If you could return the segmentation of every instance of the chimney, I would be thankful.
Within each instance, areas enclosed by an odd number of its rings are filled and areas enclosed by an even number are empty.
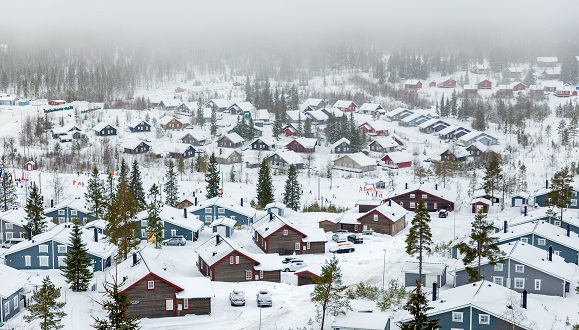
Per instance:
[[[28,240],[31,240],[32,238],[32,231],[33,230],[29,229],[27,231],[27,236]]]
[[[408,189],[408,183],[405,183],[405,189]]]
[[[566,236],[570,237],[570,224],[567,224],[566,231]]]
[[[198,204],[198,200],[196,196],[194,200],[194,205],[197,206]]]
[[[133,265],[134,267],[137,263],[137,254],[135,253],[134,252],[132,256],[133,261]]]
[[[241,197],[240,200],[240,206],[242,206],[243,207],[244,200],[243,202],[243,197]]]
[[[388,206],[391,206],[391,200],[388,200]]]
[[[54,201],[52,198],[50,201],[51,208],[55,207],[54,206]]]
[[[192,195],[192,197],[195,197],[195,192],[193,190]]]
[[[185,207],[183,210],[183,217],[186,218],[187,218],[187,210]]]
[[[527,291],[525,288],[522,293],[522,306],[525,310],[527,307]]]
[[[433,282],[433,286],[432,301],[436,301],[437,299],[437,283],[435,282]]]
[[[524,205],[524,216],[527,216],[527,205]]]
[[[438,186],[437,182],[435,185],[435,190],[437,190]]]
[[[272,221],[273,219],[273,213],[269,213],[269,220]]]
[[[503,232],[506,233],[507,233],[507,231],[508,225],[507,220],[504,220],[503,228]]]
[[[219,245],[221,241],[221,237],[218,233],[215,237],[216,237],[216,245]]]
[[[548,189],[549,187],[549,182],[547,179],[546,182],[545,189]]]
[[[98,242],[98,232],[97,228],[93,228],[94,237],[94,241],[97,242]]]
[[[552,245],[549,246],[548,255],[548,260],[551,261],[552,261],[553,253],[553,249]]]

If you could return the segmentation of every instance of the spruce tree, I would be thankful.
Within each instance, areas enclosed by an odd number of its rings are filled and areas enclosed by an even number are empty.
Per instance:
[[[99,172],[96,166],[92,170],[91,176],[88,181],[87,190],[84,195],[85,199],[87,203],[87,208],[92,215],[101,220],[105,213],[107,208],[106,206],[107,204],[105,200],[105,189],[103,181],[99,177]]]
[[[278,138],[281,133],[282,133],[283,125],[283,119],[281,113],[281,109],[280,111],[279,109],[275,111],[275,114],[274,121],[272,125],[272,133],[275,138]]]
[[[105,290],[105,297],[109,298],[101,303],[99,303],[104,311],[107,313],[107,317],[101,319],[93,317],[95,323],[91,326],[98,330],[136,330],[140,329],[139,320],[137,317],[131,317],[126,315],[126,311],[131,305],[131,301],[128,294],[122,292],[121,288],[123,283],[118,284],[117,276],[112,276],[112,282],[105,281],[103,285]]]
[[[571,173],[567,167],[566,167],[555,173],[551,181],[551,189],[547,196],[548,200],[550,200],[550,205],[557,206],[560,210],[560,217],[561,223],[563,220],[563,210],[568,207],[570,203],[570,199],[573,193],[573,189],[571,185],[573,182],[573,173]]]
[[[292,164],[289,168],[288,173],[288,177],[286,181],[284,192],[284,196],[283,203],[289,208],[295,211],[298,211],[300,207],[300,186],[298,180],[297,170],[296,166]]]
[[[206,184],[207,182],[206,189],[206,198],[208,199],[213,198],[219,196],[220,182],[220,172],[218,169],[217,161],[214,153],[212,153],[209,160],[208,170],[205,177]]]
[[[527,71],[527,73],[523,81],[523,82],[527,88],[532,85],[534,85],[536,84],[536,80],[534,75],[534,71],[532,67]]]
[[[27,230],[25,231],[31,230],[32,235],[37,235],[45,231],[47,226],[44,220],[44,208],[39,191],[38,187],[32,184],[25,208],[27,224],[23,227]]]
[[[301,115],[301,112],[299,112],[298,115],[298,120],[296,130],[297,130],[296,134],[298,137],[302,137],[303,135],[303,123]]]
[[[204,108],[203,110],[201,106],[199,106],[196,112],[195,123],[201,127],[201,129],[204,125]]]
[[[161,243],[163,236],[163,222],[159,215],[161,211],[162,207],[160,192],[158,186],[154,183],[149,190],[149,203],[147,208],[148,214],[148,228],[147,226],[148,238],[149,240],[154,239],[154,244],[155,248],[161,248]]]
[[[88,249],[82,239],[82,234],[83,230],[75,220],[75,222],[70,237],[70,243],[67,250],[66,265],[61,268],[62,274],[65,278],[66,283],[70,284],[70,289],[75,292],[83,291],[87,291],[89,283],[93,276],[92,270],[88,267],[92,267],[92,261],[88,254]]]
[[[426,313],[434,307],[428,306],[428,301],[425,294],[421,288],[418,280],[417,282],[417,287],[411,292],[408,300],[403,309],[408,311],[413,316],[412,320],[405,322],[399,322],[398,326],[399,326],[401,330],[427,330],[442,329],[438,324],[438,319],[433,319],[429,320]]]
[[[134,234],[139,228],[135,220],[136,215],[139,211],[139,206],[126,180],[121,180],[118,185],[115,197],[104,218],[107,222],[106,228],[108,232],[109,241],[118,247],[117,261],[121,261],[126,259],[130,251],[139,244]]]
[[[485,167],[485,174],[483,178],[483,186],[485,194],[492,200],[494,205],[494,194],[495,190],[497,190],[502,179],[501,160],[499,155],[493,152],[491,156]]]
[[[267,204],[274,201],[274,191],[270,169],[269,165],[268,158],[263,159],[260,167],[258,176],[257,193],[257,204],[256,204],[259,209],[263,209]]]
[[[177,174],[175,170],[175,165],[171,159],[168,164],[167,171],[165,177],[166,182],[163,188],[166,197],[165,200],[165,204],[174,207],[178,204],[178,194],[179,186],[177,178]]]
[[[334,316],[345,313],[347,310],[351,310],[349,300],[346,298],[345,293],[347,286],[343,285],[342,279],[342,275],[338,260],[334,255],[330,260],[326,260],[325,264],[322,266],[321,273],[319,278],[314,278],[315,285],[314,290],[310,295],[312,301],[316,308],[316,318],[321,324],[321,329],[324,329],[325,318],[328,313]]]
[[[210,131],[211,136],[215,137],[217,134],[217,123],[216,110],[214,106],[211,111]]]
[[[0,177],[0,206],[2,209],[2,211],[7,211],[11,209],[15,204],[17,200],[16,189],[13,182],[12,174],[7,170],[5,156],[3,155],[0,159],[0,170],[2,171]]]
[[[304,137],[309,138],[313,138],[314,136],[313,132],[312,131],[312,123],[310,118],[309,117],[305,119],[304,126]]]
[[[113,171],[109,171],[104,187],[104,198],[106,205],[105,210],[105,214],[107,212],[116,196],[115,197],[116,191],[116,186],[112,172]]]
[[[129,185],[132,192],[139,205],[139,210],[144,210],[147,205],[145,198],[145,193],[142,182],[140,171],[137,161],[138,160],[134,160],[132,166],[130,177]]]
[[[471,226],[471,232],[468,243],[464,242],[457,245],[458,250],[465,255],[463,259],[463,262],[469,275],[469,282],[474,282],[479,281],[482,279],[480,270],[482,258],[486,258],[491,265],[502,262],[504,254],[497,246],[498,238],[492,236],[494,229],[492,222],[488,221],[481,208],[476,214]],[[477,266],[472,268],[473,263]]]
[[[32,322],[36,320],[40,320],[40,329],[43,330],[62,329],[63,327],[61,320],[67,315],[63,310],[66,303],[57,301],[61,295],[60,288],[58,288],[51,282],[49,277],[47,276],[43,278],[42,285],[40,288],[35,290],[28,304],[27,308],[28,314],[23,317],[26,322]]]
[[[419,270],[418,288],[420,288],[422,275],[422,265],[424,257],[424,252],[431,252],[430,244],[432,246],[432,236],[429,224],[431,220],[423,199],[418,202],[417,208],[415,210],[415,215],[411,222],[411,226],[405,241],[406,243],[406,253],[410,255],[414,255],[418,254]]]

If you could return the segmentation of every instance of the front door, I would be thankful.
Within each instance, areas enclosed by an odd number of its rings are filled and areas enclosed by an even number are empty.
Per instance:
[[[254,280],[257,281],[259,280],[259,274],[255,274],[254,276]]]

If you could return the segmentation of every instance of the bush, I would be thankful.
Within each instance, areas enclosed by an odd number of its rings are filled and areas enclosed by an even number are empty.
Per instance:
[[[449,242],[445,242],[438,244],[437,244],[432,248],[431,252],[427,253],[430,256],[435,254],[444,257],[449,257],[451,253],[451,248],[450,246],[452,241],[447,241]]]
[[[378,298],[378,288],[374,286],[370,285],[366,285],[362,282],[360,282],[357,287],[355,293],[357,298],[363,298],[371,300],[377,300]]]
[[[383,311],[397,307],[401,305],[404,300],[406,300],[408,293],[403,285],[397,280],[391,279],[389,283],[388,282],[388,287],[381,291],[381,299],[377,301],[377,306]]]
[[[304,207],[301,212],[324,212],[337,213],[341,213],[347,211],[347,209],[342,207],[339,207],[331,204],[328,206],[324,206],[322,207],[316,202],[308,206],[304,206]]]

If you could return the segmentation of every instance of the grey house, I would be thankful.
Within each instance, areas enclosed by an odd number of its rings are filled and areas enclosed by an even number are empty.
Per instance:
[[[423,262],[422,267],[422,271],[421,284],[427,287],[432,287],[433,283],[437,283],[437,287],[443,287],[446,283],[446,274],[447,266],[442,263],[435,263]],[[406,261],[403,266],[402,271],[404,274],[404,282],[406,287],[416,286],[416,282],[419,277],[419,263],[412,261]]]
[[[24,309],[25,291],[25,287],[29,282],[30,275],[10,267],[0,264],[0,282],[4,285],[0,285],[0,324],[4,323]]]
[[[499,145],[499,140],[496,138],[486,133],[478,131],[473,131],[469,133],[458,137],[458,144],[465,146],[469,146],[475,142],[479,142],[486,146],[495,145]]]
[[[486,259],[482,261],[481,270],[481,276],[497,285],[501,285],[519,292],[526,290],[530,293],[546,295],[565,296],[569,291],[571,282],[573,278],[576,266],[565,262],[563,258],[552,253],[552,251],[548,252],[522,242],[514,242],[498,246],[504,254],[504,262],[493,265],[489,263]],[[469,277],[465,268],[462,266],[455,270],[455,286],[467,285],[469,282]]]
[[[538,206],[543,207],[551,205],[551,202],[548,194],[551,190],[547,188],[541,189],[535,194],[534,203]],[[574,209],[579,209],[579,190],[573,189],[567,208]]]
[[[209,225],[209,228],[212,228],[212,232],[221,235],[222,237],[229,238],[233,235],[235,227],[235,225],[238,223],[234,220],[226,217],[222,217],[215,220]]]
[[[216,197],[202,202],[197,206],[190,208],[189,213],[195,215],[203,222],[208,225],[217,219],[225,217],[235,220],[238,223],[242,225],[252,225],[256,215],[256,210],[251,207],[243,205],[243,199],[238,203],[226,198],[220,197]]]
[[[164,204],[159,215],[163,223],[163,238],[169,238],[175,236],[183,236],[186,240],[191,241],[197,240],[204,227],[204,223],[198,220],[196,217],[189,214],[186,209],[178,209]],[[137,214],[136,221],[140,229],[135,235],[140,240],[148,240],[148,214],[145,210]]]
[[[287,169],[290,165],[294,165],[298,169],[304,169],[304,163],[302,157],[297,153],[291,150],[277,149],[273,155],[269,156],[269,160],[272,168],[277,169]]]
[[[93,131],[95,131],[95,135],[100,136],[113,136],[117,135],[117,129],[114,127],[106,123],[102,122],[93,127]]]
[[[97,220],[97,218],[90,213],[86,206],[86,201],[80,198],[76,198],[72,197],[52,207],[45,210],[44,215],[52,220],[56,224],[68,223],[73,222],[74,219],[77,219],[81,225],[86,224],[91,221]]]
[[[439,132],[441,130],[451,125],[442,120],[433,118],[418,125],[419,131],[426,134]]]
[[[331,147],[331,152],[335,153],[336,154],[342,154],[351,153],[350,148],[350,142],[347,138],[343,137],[334,143],[333,143]]]
[[[277,140],[273,137],[268,136],[266,137],[260,137],[255,140],[251,143],[251,149],[254,150],[271,150],[275,149],[277,142]]]

